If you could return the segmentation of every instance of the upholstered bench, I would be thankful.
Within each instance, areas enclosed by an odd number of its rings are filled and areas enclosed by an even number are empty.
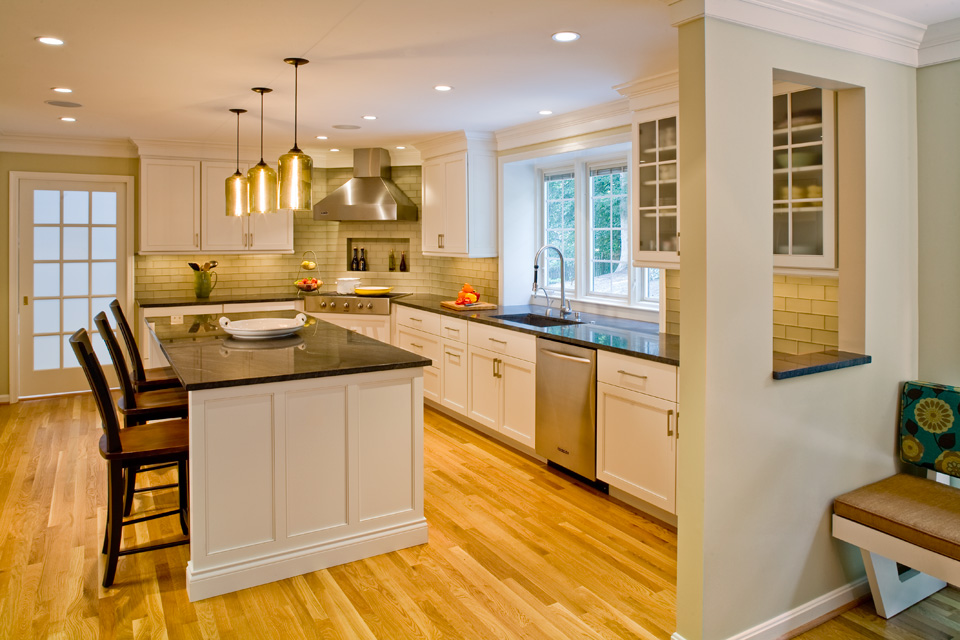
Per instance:
[[[944,587],[947,583],[960,584],[960,490],[942,482],[906,474],[899,474],[840,496],[834,502],[833,533],[835,537],[860,547],[875,605],[879,614],[888,618]],[[908,381],[905,385],[901,405],[900,438],[901,459],[926,469],[936,478],[938,473],[960,477],[960,456],[957,445],[960,420],[955,419],[960,408],[960,388]],[[911,569],[902,572],[898,564]]]

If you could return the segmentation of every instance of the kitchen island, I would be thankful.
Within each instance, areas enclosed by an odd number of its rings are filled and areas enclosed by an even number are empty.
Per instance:
[[[430,360],[316,319],[293,335],[269,340],[240,340],[230,337],[218,326],[219,315],[186,315],[175,325],[170,318],[157,319],[151,330],[188,393],[190,418],[190,556],[185,577],[189,599],[194,601],[427,542],[427,525],[423,515],[423,435],[422,370]],[[295,312],[229,314],[231,320],[260,317],[295,317]]]

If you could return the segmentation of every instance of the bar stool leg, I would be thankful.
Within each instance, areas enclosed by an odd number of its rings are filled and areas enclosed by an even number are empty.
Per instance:
[[[139,465],[126,468],[126,476],[123,507],[123,516],[129,516],[131,512],[135,491],[137,474],[139,470]]]
[[[123,506],[123,469],[120,463],[113,461],[108,461],[108,497],[107,536],[108,546],[102,584],[105,588],[111,586],[114,579],[118,561],[122,534],[123,518],[122,512]]]

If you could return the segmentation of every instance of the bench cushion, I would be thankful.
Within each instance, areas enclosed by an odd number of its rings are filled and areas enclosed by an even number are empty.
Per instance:
[[[837,497],[834,503],[834,514],[888,534],[920,547],[960,561],[960,489],[926,479],[904,474],[899,474]]]
[[[960,388],[927,382],[911,381],[905,383],[902,392],[899,430],[901,459],[905,462],[960,478]]]

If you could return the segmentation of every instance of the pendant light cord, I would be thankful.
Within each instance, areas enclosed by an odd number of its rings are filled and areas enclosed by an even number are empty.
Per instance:
[[[237,112],[237,134],[236,157],[236,168],[238,174],[239,172],[239,124],[240,114],[241,113]]]
[[[263,117],[264,111],[263,106],[264,94],[263,92],[259,92],[261,96],[261,115],[260,138],[260,144],[261,158],[260,162],[263,163]]]
[[[298,109],[298,69],[299,65],[294,65],[295,71],[295,141],[294,148],[298,149],[297,138]]]

